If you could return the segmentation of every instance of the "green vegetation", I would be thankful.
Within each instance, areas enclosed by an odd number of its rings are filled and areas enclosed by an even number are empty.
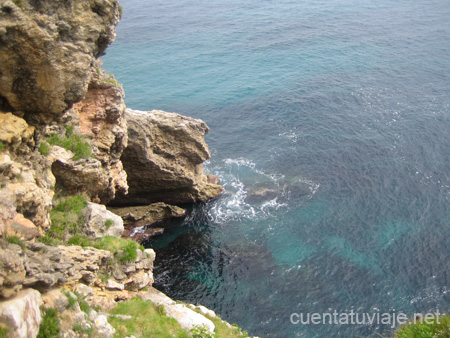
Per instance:
[[[63,198],[59,198],[56,206],[51,210],[50,214],[52,226],[41,239],[41,241],[47,244],[57,244],[65,241],[79,232],[83,225],[84,221],[80,211],[85,208],[87,203],[87,199],[82,193],[74,196],[67,196]]]
[[[38,151],[44,156],[46,156],[50,154],[51,150],[50,144],[45,141],[42,141],[39,146]]]
[[[11,244],[16,244],[20,246],[23,250],[25,248],[25,244],[19,237],[15,236],[7,236],[6,239],[7,242]]]
[[[9,331],[9,329],[5,327],[0,327],[0,338],[7,338],[7,335]]]
[[[120,18],[122,18],[123,12],[123,7],[120,5],[119,4],[118,11],[119,9],[119,14]]]
[[[61,136],[55,133],[47,138],[47,142],[52,145],[57,145],[63,147],[68,150],[72,151],[74,154],[73,160],[79,160],[77,159],[92,157],[92,149],[90,145],[87,141],[88,137],[73,134],[74,126],[66,126],[66,131],[64,136]]]
[[[84,336],[91,337],[94,332],[94,328],[91,326],[84,326],[84,325],[80,323],[76,323],[73,327],[73,331],[80,334]]]
[[[109,229],[114,223],[114,221],[110,219],[108,219],[107,221],[106,219],[105,225],[106,229]]]
[[[134,317],[131,319],[124,319],[112,316],[108,320],[111,325],[116,329],[116,333],[114,337],[119,338],[125,337],[133,335],[137,338],[151,337],[166,338],[172,337],[183,338],[188,338],[189,336],[174,319],[165,316],[163,311],[157,309],[159,308],[148,301],[144,301],[139,298],[135,298],[121,303],[109,313],[114,314],[124,314]]]
[[[403,326],[395,332],[394,338],[450,338],[450,315],[445,315],[438,318],[438,322],[436,319],[425,321],[420,320],[415,324],[411,324]]]
[[[76,235],[68,240],[67,244],[74,245],[78,245],[84,247],[93,247],[98,249],[105,250],[109,251],[113,253],[115,258],[121,263],[132,262],[137,259],[137,249],[143,250],[143,247],[136,242],[130,239],[116,238],[117,237],[107,236],[100,238],[94,239],[90,239],[85,236]]]
[[[39,331],[37,338],[56,338],[60,336],[60,321],[58,317],[58,313],[56,309],[50,309],[44,308],[42,321],[40,326]]]
[[[196,326],[190,331],[192,335],[192,338],[215,338],[215,334],[213,334],[209,332],[207,327],[205,326]]]
[[[6,147],[4,143],[0,141],[0,151],[4,151],[2,150]]]
[[[22,8],[23,6],[22,0],[13,0],[14,4],[19,7]]]

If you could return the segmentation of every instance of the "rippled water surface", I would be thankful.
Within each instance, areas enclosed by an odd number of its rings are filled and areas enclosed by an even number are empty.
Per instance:
[[[124,84],[128,107],[142,110],[161,109],[203,119],[212,128],[206,139],[213,155],[205,169],[221,178],[226,193],[218,200],[190,209],[188,219],[165,229],[167,234],[147,244],[157,249],[156,286],[176,299],[200,303],[213,309],[225,319],[246,328],[251,334],[263,337],[376,337],[391,330],[387,325],[292,325],[289,320],[290,313],[357,312],[364,313],[450,311],[450,297],[450,186],[450,5],[444,0],[353,1],[349,0],[250,0],[168,1],[121,0],[124,11],[117,38],[104,57],[105,67]]]

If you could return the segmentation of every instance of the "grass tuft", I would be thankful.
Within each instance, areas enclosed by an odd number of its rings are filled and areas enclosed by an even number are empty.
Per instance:
[[[0,141],[0,151],[4,151],[2,150],[7,146],[2,142]]]
[[[60,335],[60,321],[58,317],[58,313],[56,309],[52,309],[44,308],[42,322],[41,322],[37,338],[58,338]]]
[[[42,141],[44,142],[41,142],[38,149],[40,153],[44,156],[48,156],[50,154],[51,150],[51,146],[46,141]]]
[[[23,250],[25,247],[25,243],[17,236],[7,236],[6,239],[7,242],[11,244],[16,244],[20,246]]]
[[[74,128],[73,126],[65,126],[66,131],[64,136],[59,136],[61,135],[55,133],[51,135],[47,138],[47,142],[52,145],[57,145],[62,147],[73,152],[74,154],[73,160],[75,161],[82,158],[87,158],[92,157],[92,149],[90,145],[87,141],[88,137],[73,134]]]
[[[112,316],[108,319],[109,322],[116,330],[115,338],[131,336],[132,335],[138,338],[149,337],[170,338],[168,337],[188,338],[189,334],[183,330],[176,320],[165,316],[166,315],[160,313],[155,305],[148,301],[144,301],[139,298],[132,298],[134,299],[119,303],[117,307],[112,310],[110,314],[124,314],[134,317],[131,319],[123,319]]]
[[[83,216],[81,214],[81,210],[85,208],[87,204],[87,199],[82,193],[74,196],[68,196],[63,198],[59,198],[57,205],[50,212],[51,221],[52,225],[45,235],[39,240],[46,244],[53,245],[59,242],[64,242],[69,238],[77,234],[82,228],[84,224]]]
[[[450,338],[450,315],[445,315],[438,318],[434,318],[433,320],[424,321],[420,320],[416,323],[411,324],[400,327],[395,333],[394,338]]]
[[[141,248],[138,243],[130,239],[116,238],[117,237],[107,236],[100,238],[94,239],[90,239],[86,236],[76,235],[69,239],[67,243],[70,245],[78,245],[84,247],[93,247],[98,249],[105,250],[109,251],[113,253],[115,258],[121,263],[134,262],[137,258],[137,249]]]

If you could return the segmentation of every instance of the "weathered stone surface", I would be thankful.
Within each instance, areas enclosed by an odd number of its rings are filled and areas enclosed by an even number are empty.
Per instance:
[[[107,281],[106,288],[109,290],[124,290],[125,288],[124,284],[122,284],[110,279],[110,280]]]
[[[56,160],[52,165],[52,170],[57,179],[70,193],[74,193],[82,191],[87,193],[92,198],[101,198],[109,194],[108,188],[109,186],[109,180],[107,174],[98,160],[91,158],[83,158],[76,161],[61,159]]]
[[[103,205],[88,202],[86,208],[81,211],[84,217],[84,224],[83,231],[89,236],[93,238],[99,238],[107,235],[109,236],[120,237],[124,230],[123,222],[122,218],[118,216],[110,211]]]
[[[20,247],[16,245],[9,244],[1,240],[0,245],[0,296],[7,298],[16,294],[22,287],[23,280],[25,279],[26,272],[24,266],[24,261],[22,255],[21,256],[22,251]]]
[[[112,253],[108,251],[91,248],[83,248],[79,246],[62,246],[54,247],[39,243],[28,243],[26,250],[14,244],[9,244],[0,239],[0,297],[10,297],[17,293],[22,287],[32,287],[43,292],[62,285],[76,285],[80,283],[105,287],[105,282],[102,282],[101,275],[109,275],[114,271],[113,275],[121,278],[116,280],[111,277],[111,283],[118,283],[123,286],[119,289],[139,290],[154,283],[152,271],[155,257],[154,251],[150,249],[145,252],[138,250],[136,261],[118,264]]]
[[[53,308],[57,310],[58,312],[62,312],[68,307],[69,303],[69,301],[67,297],[61,290],[62,289],[54,289],[47,292],[42,295],[42,300],[45,307],[49,308]]]
[[[184,304],[178,304],[170,298],[161,292],[153,288],[152,288],[140,297],[144,300],[149,300],[156,305],[160,306],[164,306],[165,311],[166,315],[177,320],[183,329],[188,331],[192,329],[196,326],[205,326],[211,334],[214,332],[215,326],[212,321],[207,318],[203,315],[196,312],[190,309]]]
[[[94,59],[102,54],[115,37],[115,26],[119,19],[119,3],[115,0],[98,0],[94,1],[74,0],[63,4],[48,0],[36,1],[22,0],[19,5],[13,0],[3,0],[0,9],[0,28],[2,32],[0,39],[2,47],[0,51],[0,94],[15,111],[37,112],[58,114],[75,102],[80,101],[85,95],[90,77],[89,70]]]
[[[120,207],[116,208],[112,207],[108,209],[123,218],[125,229],[123,237],[131,238],[136,241],[141,243],[156,235],[162,234],[165,230],[159,227],[153,228],[152,225],[158,222],[174,218],[178,218],[185,217],[186,213],[184,209],[161,202],[157,202],[146,206]]]
[[[7,143],[18,143],[28,139],[31,137],[34,131],[34,127],[29,127],[25,120],[19,117],[15,116],[10,113],[0,113],[0,141]]]
[[[0,323],[5,325],[9,328],[8,337],[13,338],[32,338],[37,336],[41,320],[40,307],[42,303],[41,297],[39,291],[28,289],[22,291],[13,298],[3,302],[0,302]]]
[[[203,162],[209,158],[210,154],[204,138],[209,129],[203,121],[175,114],[156,110],[147,112],[125,109],[125,115],[128,126],[128,145],[122,156],[122,161],[128,176],[129,195],[116,198],[114,204],[129,205],[149,204],[153,202],[182,203],[189,203],[203,201],[216,197],[222,192],[222,186],[208,182],[208,178],[203,172]]]
[[[98,315],[96,319],[94,321],[94,326],[97,332],[101,337],[110,338],[114,335],[116,331],[115,330],[108,322],[107,317],[104,315]]]
[[[23,284],[26,286],[33,287],[44,290],[63,284],[75,284],[81,281],[90,284],[96,279],[97,274],[108,261],[113,258],[112,252],[90,248],[84,248],[77,246],[64,246],[52,247],[37,243],[28,245],[28,249],[25,253],[26,257],[24,263],[27,274]]]
[[[34,223],[24,217],[21,213],[17,213],[13,219],[11,224],[11,228],[14,232],[14,235],[16,235],[22,239],[27,240],[31,240],[37,237],[42,236],[42,230],[37,227]]]
[[[120,160],[121,155],[127,144],[127,129],[126,120],[124,116],[125,105],[124,100],[124,94],[122,86],[116,82],[113,76],[105,73],[101,68],[102,64],[98,59],[91,71],[91,80],[88,91],[84,99],[74,105],[74,112],[79,115],[79,124],[81,132],[85,135],[89,136],[96,145],[93,150],[95,156],[101,163],[108,176],[109,182],[108,190],[109,194],[107,199],[103,198],[102,202],[106,203],[115,196],[116,191],[126,195],[128,190],[127,177]]]

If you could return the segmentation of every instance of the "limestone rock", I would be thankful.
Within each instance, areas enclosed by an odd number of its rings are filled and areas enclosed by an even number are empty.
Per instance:
[[[23,282],[25,278],[26,272],[24,265],[24,260],[21,254],[22,252],[21,248],[16,245],[8,244],[2,241],[0,244],[0,296],[7,298],[16,294],[22,287]]]
[[[60,159],[54,162],[52,166],[52,170],[55,176],[68,191],[72,193],[82,191],[87,193],[91,197],[99,197],[100,199],[105,196],[109,195],[108,186],[109,188],[109,180],[107,174],[98,160],[91,158],[83,158],[76,161]]]
[[[9,328],[8,337],[21,338],[27,338],[36,337],[38,333],[41,321],[40,306],[42,302],[40,294],[38,291],[32,289],[28,289],[22,291],[13,298],[0,303],[0,323],[4,324]]]
[[[178,304],[161,292],[153,288],[152,288],[140,297],[144,300],[149,300],[153,303],[158,306],[164,306],[165,311],[166,315],[178,321],[181,326],[184,330],[188,331],[192,329],[196,326],[205,326],[211,334],[215,331],[215,326],[212,321],[207,318],[203,315],[196,312],[190,309],[184,304]]]
[[[48,308],[52,308],[56,309],[60,313],[64,311],[67,307],[69,305],[69,301],[66,295],[59,289],[54,289],[47,292],[42,295],[42,299],[44,306]]]
[[[125,109],[125,115],[128,126],[128,145],[122,156],[122,161],[128,176],[129,194],[116,199],[115,204],[128,205],[148,204],[153,202],[180,203],[189,203],[203,201],[216,197],[222,193],[222,186],[208,182],[208,178],[203,172],[203,167],[202,163],[210,157],[210,153],[204,138],[209,129],[203,121],[175,114],[155,110],[147,112]]]
[[[37,237],[42,236],[42,230],[37,227],[34,223],[24,217],[21,213],[17,213],[13,219],[11,224],[11,228],[14,232],[14,234],[19,236],[22,239],[27,240],[31,240]]]
[[[125,106],[123,89],[121,85],[117,83],[113,76],[105,73],[101,68],[102,64],[98,59],[91,71],[91,81],[89,85],[88,92],[83,100],[74,105],[74,112],[79,115],[79,124],[81,132],[85,135],[89,136],[96,145],[93,150],[95,156],[101,163],[108,176],[110,184],[108,188],[110,195],[107,199],[103,198],[103,202],[106,203],[115,196],[116,191],[126,195],[128,190],[127,177],[120,160],[121,155],[127,144],[127,127],[124,115]]]
[[[100,274],[107,275],[113,274],[118,280],[111,279],[110,285],[121,285],[118,289],[138,290],[153,284],[153,262],[155,258],[154,250],[148,249],[144,252],[138,249],[136,261],[118,264],[112,252],[88,247],[84,248],[77,246],[62,246],[54,247],[39,243],[28,243],[25,250],[14,244],[9,244],[0,239],[0,297],[10,297],[17,293],[22,287],[32,287],[45,292],[62,285],[76,285],[80,283],[105,287],[105,283],[101,281]]]
[[[82,248],[78,246],[63,246],[53,247],[44,245],[39,242],[34,244],[29,244],[26,252],[25,267],[27,274],[23,284],[26,286],[31,286],[45,290],[61,284],[75,284],[81,281],[90,284],[96,279],[97,274],[113,256],[111,252],[92,248]]]
[[[95,238],[99,238],[107,235],[116,237],[120,237],[124,230],[123,222],[122,218],[116,215],[110,211],[103,205],[88,202],[86,208],[81,211],[84,217],[84,225],[83,231],[89,236]]]
[[[2,188],[4,189],[0,189],[0,234],[10,235],[10,226],[16,214],[16,207],[15,203],[16,201],[15,197],[11,191],[6,188]]]
[[[29,127],[25,120],[19,117],[15,116],[10,113],[0,113],[0,141],[7,143],[18,143],[30,139],[34,131],[34,127]]]
[[[185,217],[186,213],[184,209],[161,202],[157,202],[146,206],[120,207],[116,208],[112,207],[108,209],[123,218],[125,229],[123,237],[131,238],[136,241],[141,243],[156,235],[164,233],[164,228],[155,227],[157,228],[152,227],[155,223],[174,218],[178,218]]]
[[[111,338],[115,333],[116,332],[114,328],[108,323],[107,318],[105,315],[98,315],[96,319],[94,321],[94,326],[100,336],[107,338]]]
[[[115,27],[120,17],[118,0],[98,0],[94,1],[74,0],[63,4],[48,0],[34,1],[22,0],[19,5],[16,1],[4,0],[1,5],[0,14],[1,45],[0,54],[0,95],[15,111],[36,112],[58,114],[84,97],[89,82],[91,65],[96,57],[100,56],[115,37]]]

